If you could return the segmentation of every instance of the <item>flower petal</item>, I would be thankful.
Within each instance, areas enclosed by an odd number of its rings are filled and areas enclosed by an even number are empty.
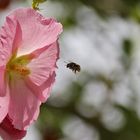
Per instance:
[[[35,95],[41,102],[45,102],[48,98],[50,95],[50,91],[54,82],[55,82],[55,72],[53,72],[53,74],[49,76],[49,77],[41,86],[37,86],[34,82],[33,84],[33,80],[32,82],[31,79],[27,78],[26,81],[26,83],[29,89],[31,89]]]
[[[0,66],[6,65],[7,62],[11,55],[12,45],[12,41],[14,37],[13,32],[14,32],[13,29],[14,31],[13,27],[10,26],[14,23],[10,23],[12,22],[8,19],[10,18],[6,18],[6,21],[4,25],[0,30]]]
[[[5,76],[6,69],[6,65],[8,62],[12,54],[12,50],[14,54],[14,51],[15,53],[17,48],[20,44],[22,39],[22,35],[20,26],[18,22],[15,22],[11,20],[11,19],[7,17],[6,20],[5,24],[0,30],[0,74],[1,72],[0,79],[0,96],[6,95],[5,94],[5,89],[7,88],[3,87],[6,85]]]
[[[40,88],[42,92],[42,97],[44,97],[44,100],[45,102],[50,95],[50,92],[55,81],[55,77],[56,75],[54,71],[51,76],[50,74],[50,78],[49,76],[48,80],[45,81],[40,87]]]
[[[16,77],[11,81],[10,86],[11,97],[10,100],[10,107],[8,115],[12,120],[12,124],[13,124],[15,128],[22,130],[27,128],[27,126],[33,122],[33,121],[37,119],[39,112],[39,107],[41,103],[32,92],[26,85],[23,79]]]
[[[20,25],[18,22],[18,21],[13,20],[8,17],[7,16],[6,21],[4,25],[0,30],[0,65],[5,64],[6,64],[9,59],[11,56],[11,54],[15,52],[20,45],[22,40],[22,33]]]
[[[54,19],[46,19],[40,14],[36,11],[30,8],[20,8],[22,9],[18,9],[12,12],[9,16],[11,18],[18,21],[21,27],[22,33],[22,45],[19,47],[18,52],[18,56],[27,54],[32,52],[37,49],[41,48],[45,46],[47,46],[53,43],[57,40],[58,36],[62,31],[62,26],[59,22],[58,24]]]
[[[52,45],[44,47],[44,49],[42,49],[42,54],[39,48],[38,50],[37,50],[30,55],[32,55],[36,54],[34,59],[32,59],[32,61],[26,66],[30,69],[31,73],[29,76],[29,77],[34,84],[38,86],[40,86],[51,76],[54,71],[56,67],[56,62],[58,58],[59,54],[59,49],[58,42],[53,43]],[[38,54],[36,53],[39,52]]]
[[[0,125],[0,135],[3,139],[4,140],[17,140],[21,139],[26,135],[26,131],[24,130],[19,130],[14,128],[9,117],[7,116]]]
[[[55,74],[56,62],[58,58],[59,54],[59,45],[57,41],[56,42],[49,46],[47,46],[43,48],[37,50],[31,53],[30,55],[31,59],[33,57],[34,59],[26,66],[30,69],[31,73],[28,78],[25,79],[26,81],[27,86],[31,89],[36,96],[41,102],[45,102],[49,96],[50,95],[50,91],[55,80]]]
[[[16,27],[16,31],[13,42],[12,49],[12,53],[16,53],[19,46],[21,45],[22,41],[22,32],[19,22],[17,21]]]
[[[5,96],[6,94],[6,85],[5,72],[5,68],[6,70],[5,66],[0,66],[0,96]]]
[[[1,123],[7,114],[9,109],[9,98],[10,100],[9,94],[9,90],[7,86],[6,88],[8,89],[4,92],[6,92],[5,96],[1,97],[0,98],[0,123]]]

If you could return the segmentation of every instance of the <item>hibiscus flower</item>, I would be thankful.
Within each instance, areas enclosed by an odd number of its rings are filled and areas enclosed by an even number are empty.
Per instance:
[[[49,96],[51,88],[55,80],[55,76],[56,62],[59,56],[59,52],[58,39],[59,35],[62,31],[62,25],[53,19],[46,19],[40,14],[36,11],[30,8],[21,8],[15,10],[9,14],[6,18],[4,25],[0,30],[0,124],[1,122],[0,129],[4,128],[8,131],[3,124],[11,123],[11,127],[14,129],[23,131],[35,120],[36,120],[39,114],[39,108],[42,102],[45,102]]]

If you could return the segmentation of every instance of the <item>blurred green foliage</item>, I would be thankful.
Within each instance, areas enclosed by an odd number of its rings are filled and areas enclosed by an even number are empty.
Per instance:
[[[41,114],[39,118],[38,125],[38,127],[41,133],[43,133],[43,140],[57,140],[64,137],[63,131],[62,128],[65,123],[72,115],[76,116],[80,119],[87,124],[91,126],[91,128],[96,129],[98,132],[100,136],[100,140],[139,140],[140,138],[140,120],[135,110],[116,104],[112,104],[115,108],[120,110],[123,114],[125,118],[125,123],[123,127],[116,131],[107,129],[100,119],[100,115],[99,111],[98,114],[94,116],[88,117],[87,117],[83,115],[77,110],[76,105],[80,102],[80,98],[82,95],[83,85],[79,85],[78,83],[72,83],[67,91],[71,90],[72,94],[67,104],[63,106],[54,106],[52,102],[48,100],[47,104],[43,104],[41,108]],[[90,107],[85,105],[85,109]],[[52,135],[56,137],[50,138]],[[69,92],[65,92],[66,95]],[[54,101],[58,100],[60,99],[54,99],[56,100]],[[71,133],[70,131],[71,135],[74,135]],[[61,102],[61,101],[62,100],[58,101]],[[98,80],[101,78],[97,79]]]
[[[96,10],[99,15],[108,17],[109,16],[115,13],[119,14],[121,16],[125,17],[129,17],[140,3],[140,0],[70,0],[72,1],[64,0],[50,0],[52,1],[56,1],[60,2],[64,5],[65,5],[70,8],[79,8],[81,3],[82,4],[83,4],[95,10]]]

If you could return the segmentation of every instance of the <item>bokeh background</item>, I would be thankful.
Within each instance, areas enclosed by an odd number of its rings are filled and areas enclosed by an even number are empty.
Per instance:
[[[60,58],[57,64],[58,66],[56,80],[50,97],[46,103],[42,105],[38,121],[29,128],[28,133],[24,140],[140,140],[140,0],[49,0],[46,2],[39,5],[40,13],[47,17],[53,17],[63,24],[64,28],[64,32],[60,37],[60,47],[61,51]],[[21,7],[31,7],[31,0],[0,0],[0,25],[4,24],[5,16],[12,10]],[[66,68],[66,62],[70,62],[72,61],[81,65],[81,72],[76,74],[75,74],[70,70]]]

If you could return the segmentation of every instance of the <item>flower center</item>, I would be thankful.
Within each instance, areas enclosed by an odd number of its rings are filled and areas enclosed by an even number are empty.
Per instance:
[[[9,61],[6,67],[7,69],[7,71],[10,77],[14,75],[18,75],[24,77],[22,76],[26,76],[30,74],[30,71],[28,67],[26,66],[29,62],[28,56],[24,55],[26,56],[21,56],[16,58],[14,55],[13,55]]]
[[[25,66],[18,65],[16,64],[12,64],[10,67],[10,71],[14,72],[21,75],[21,76],[25,76],[29,74],[30,72],[30,70]]]

